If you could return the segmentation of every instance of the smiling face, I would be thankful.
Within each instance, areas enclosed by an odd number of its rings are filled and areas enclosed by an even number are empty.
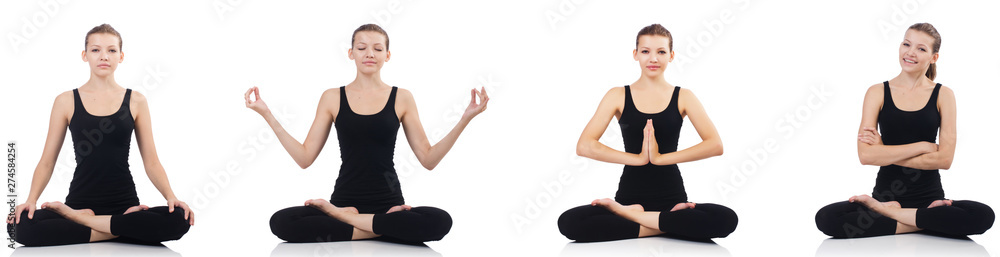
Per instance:
[[[372,31],[362,31],[354,34],[354,43],[352,47],[348,52],[350,59],[355,61],[359,73],[368,74],[377,73],[381,68],[383,64],[389,60],[390,54],[387,48],[387,41],[385,36],[380,33]]]
[[[905,34],[904,39],[899,48],[899,62],[903,71],[907,73],[919,73],[923,74],[929,68],[930,64],[935,63],[938,57],[938,53],[934,52],[934,48],[935,38],[926,33],[912,29],[908,29]]]
[[[670,47],[670,40],[667,36],[653,35],[644,35],[639,37],[637,47],[633,52],[634,58],[639,63],[644,75],[653,77],[662,75],[668,63],[672,61],[674,53]]]
[[[87,44],[85,49],[82,54],[83,61],[88,62],[92,74],[103,77],[113,74],[119,64],[124,61],[124,56],[120,49],[120,38],[112,34],[104,33],[95,33],[87,36]]]

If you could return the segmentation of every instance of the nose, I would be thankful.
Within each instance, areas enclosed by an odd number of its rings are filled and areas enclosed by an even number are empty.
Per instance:
[[[365,57],[372,58],[374,58],[374,51],[370,46],[365,52]]]
[[[658,63],[658,58],[654,55],[653,55],[650,60],[651,63]]]
[[[105,51],[101,51],[101,54],[99,55],[99,59],[103,61],[105,61],[109,60],[109,56],[107,52]]]

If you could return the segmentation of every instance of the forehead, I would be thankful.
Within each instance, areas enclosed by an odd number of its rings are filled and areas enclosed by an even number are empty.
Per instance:
[[[96,45],[97,46],[117,46],[119,43],[119,38],[114,35],[106,33],[95,33],[88,36],[88,45],[92,46]]]
[[[670,43],[670,39],[665,36],[657,35],[644,35],[639,37],[639,47],[660,48],[667,48],[669,43]]]
[[[357,33],[354,37],[355,43],[377,44],[385,42],[385,36],[380,33],[373,31],[362,31]]]
[[[904,35],[904,39],[908,40],[915,43],[929,45],[933,44],[934,38],[930,35],[924,32],[912,29],[908,29]]]

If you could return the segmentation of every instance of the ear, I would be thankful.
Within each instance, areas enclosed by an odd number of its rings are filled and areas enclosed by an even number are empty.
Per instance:
[[[120,58],[119,63],[122,63],[124,61],[125,53],[122,51],[118,52],[120,53]]]
[[[384,62],[388,62],[389,61],[391,56],[391,52],[388,50],[386,50],[386,58]]]
[[[669,58],[667,62],[672,62],[672,61],[675,57],[675,52],[671,50],[670,53]]]
[[[81,52],[81,57],[84,62],[88,62],[87,58],[86,57],[87,50],[86,49]]]
[[[354,60],[353,53],[353,47],[349,49],[348,48],[347,54],[348,52],[348,56],[350,60]]]
[[[939,53],[934,53],[932,56],[932,57],[931,63],[933,64],[937,62],[935,61],[937,61],[939,57]]]
[[[633,57],[635,61],[638,61],[637,52],[638,54],[637,49],[634,49],[633,52]]]

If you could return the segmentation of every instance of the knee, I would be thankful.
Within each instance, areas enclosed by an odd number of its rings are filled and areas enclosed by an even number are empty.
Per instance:
[[[735,211],[730,208],[724,206],[718,205],[719,206],[718,210],[716,214],[720,223],[719,231],[714,235],[711,236],[714,238],[716,237],[721,238],[725,237],[734,232],[738,224],[738,216]]]
[[[575,214],[578,207],[571,209],[564,212],[559,216],[557,223],[560,233],[566,237],[571,240],[581,240],[582,233],[581,230],[581,220],[580,215]]]
[[[977,234],[981,234],[991,228],[995,220],[995,213],[992,208],[987,205],[978,202],[970,201],[962,201],[964,202],[962,207],[966,209],[970,215],[969,220],[969,226],[967,229],[967,235]]]
[[[286,225],[287,215],[285,215],[286,210],[280,210],[271,215],[269,222],[269,226],[272,233],[273,234],[282,240],[292,242],[290,241],[287,233],[285,233],[286,229],[284,229],[285,225]]]
[[[840,224],[836,221],[838,219],[834,213],[833,203],[822,208],[816,213],[815,218],[815,222],[818,230],[827,235],[833,237],[843,237],[842,233],[838,233],[841,231],[836,224]]]
[[[452,218],[449,213],[441,209],[434,207],[421,207],[420,213],[426,218],[423,230],[427,232],[427,239],[424,241],[437,241],[443,239],[443,237],[449,233],[453,223]]]

